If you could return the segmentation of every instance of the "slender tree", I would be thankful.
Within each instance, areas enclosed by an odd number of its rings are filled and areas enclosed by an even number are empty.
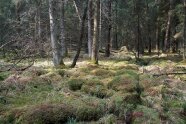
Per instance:
[[[49,12],[50,24],[50,28],[51,42],[52,48],[53,60],[54,66],[57,66],[64,65],[63,59],[61,55],[61,51],[59,43],[57,40],[58,40],[57,35],[57,27],[56,20],[57,20],[54,15],[54,13],[56,13],[56,11],[55,11],[56,9],[53,9],[56,7],[57,3],[56,2],[58,1],[50,0],[49,1]]]
[[[78,42],[78,45],[76,54],[71,65],[71,68],[74,68],[76,65],[76,63],[79,57],[81,51],[83,39],[84,37],[84,33],[85,23],[87,15],[88,4],[88,0],[86,3],[86,7],[85,7],[83,16],[81,24],[81,27],[80,38]]]
[[[108,0],[108,32],[107,41],[105,49],[105,56],[108,57],[110,56],[111,42],[111,36],[112,22],[111,23],[112,19],[111,20],[112,16],[112,0]]]
[[[88,7],[88,51],[89,57],[91,57],[92,51],[92,46],[93,40],[92,42],[93,39],[93,35],[92,37],[93,33],[92,31],[94,30],[92,30],[93,24],[93,12],[92,3],[93,5],[92,0],[89,0]]]
[[[100,22],[99,21],[100,14],[99,10],[100,12],[100,4],[101,4],[100,0],[96,0],[93,2],[94,10],[94,14],[93,19],[94,19],[93,34],[93,38],[92,53],[91,60],[92,60],[94,64],[98,64],[98,60],[99,48],[99,28],[100,24],[99,26]]]
[[[184,35],[183,40],[184,38],[183,43],[183,60],[185,60],[186,58],[186,0],[182,1],[184,2],[184,33],[183,37]]]
[[[64,19],[65,19],[64,15],[65,11],[64,4],[65,1],[63,0],[59,0],[60,15],[60,43],[61,47],[59,48],[61,48],[60,53],[61,51],[61,56],[63,57],[67,56],[68,52],[67,51],[67,46],[65,40],[65,34]]]

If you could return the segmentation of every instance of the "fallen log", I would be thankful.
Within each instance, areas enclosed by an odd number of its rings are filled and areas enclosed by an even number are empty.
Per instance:
[[[186,72],[175,72],[171,73],[167,73],[157,74],[153,74],[153,76],[157,76],[170,75],[182,75],[186,74]]]

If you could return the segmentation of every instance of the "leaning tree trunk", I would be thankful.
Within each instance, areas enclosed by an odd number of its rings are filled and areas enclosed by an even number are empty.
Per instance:
[[[185,60],[186,58],[186,0],[184,0],[184,35],[183,40],[184,38],[183,43],[183,60]]]
[[[54,6],[53,6],[56,1],[50,0],[49,1],[49,13],[50,23],[50,27],[51,43],[52,47],[53,61],[54,66],[57,66],[64,65],[63,59],[61,55],[60,50],[61,50],[57,40],[57,28],[55,20],[56,22],[56,20],[54,16]],[[56,3],[55,4],[56,6]]]
[[[85,23],[87,14],[88,4],[87,6],[88,2],[86,5],[87,5],[85,9],[84,10],[83,18],[81,23],[81,27],[80,38],[78,44],[78,46],[76,54],[70,67],[73,68],[76,66],[76,63],[79,57],[81,51],[82,45],[84,35],[84,31]]]
[[[100,0],[95,0],[93,4],[94,4],[95,7],[93,8],[95,8],[94,13],[94,17],[93,15],[94,20],[94,24],[93,28],[94,26],[93,31],[94,29],[93,34],[93,40],[92,53],[91,60],[92,60],[94,64],[98,64],[98,60],[99,46],[99,23],[100,11],[99,13],[100,9]]]
[[[164,47],[163,51],[166,52],[168,52],[166,51],[170,48],[171,42],[170,44],[171,37],[170,39],[171,35],[170,37],[171,33],[171,27],[172,23],[173,9],[174,0],[170,0],[169,4],[170,4],[168,15],[168,17],[166,31],[164,43]]]

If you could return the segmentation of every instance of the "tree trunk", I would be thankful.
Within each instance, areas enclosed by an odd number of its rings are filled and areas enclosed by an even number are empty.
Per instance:
[[[139,12],[137,15],[137,58],[141,57],[140,56],[140,21]]]
[[[35,18],[35,37],[36,47],[40,46],[39,47],[38,50],[39,48],[39,55],[42,57],[44,57],[44,49],[43,42],[41,34],[42,34],[41,21],[41,1],[36,5],[37,7]]]
[[[171,27],[172,23],[173,9],[174,0],[170,0],[170,4],[169,2],[170,6],[168,14],[168,17],[166,31],[164,43],[164,47],[163,51],[166,52],[167,52],[167,51],[170,47],[171,42],[170,44],[171,37],[170,39],[171,35],[170,37],[171,33]]]
[[[184,0],[184,35],[183,40],[184,38],[183,43],[183,60],[185,60],[186,58],[186,0]]]
[[[59,44],[58,46],[57,35],[57,28],[55,20],[56,22],[56,20],[54,16],[54,8],[55,6],[53,6],[55,1],[51,0],[49,0],[49,13],[50,23],[50,27],[51,43],[52,47],[53,61],[54,66],[57,66],[64,65],[63,59],[61,55],[60,50],[61,50]],[[56,6],[56,2],[55,4]]]
[[[93,15],[94,22],[94,26],[93,31],[94,29],[93,34],[93,42],[92,51],[92,55],[91,60],[92,60],[94,64],[98,64],[98,60],[99,46],[99,23],[100,11],[99,13],[100,9],[100,2],[101,4],[100,0],[95,0],[93,3],[95,9],[94,12],[94,17]]]
[[[93,20],[92,21],[93,15],[92,0],[89,0],[88,7],[88,51],[89,57],[91,57],[92,51],[92,43],[93,41],[92,42],[93,36],[92,35],[93,33],[92,32]]]
[[[81,50],[83,40],[84,34],[85,20],[86,20],[88,5],[88,0],[86,4],[87,5],[85,9],[84,10],[83,18],[81,24],[81,28],[80,39],[79,39],[77,51],[75,56],[71,65],[71,68],[74,68],[76,65],[76,63],[79,57]]]
[[[150,20],[150,16],[149,9],[148,0],[146,0],[146,8],[147,22],[147,29],[148,43],[148,53],[151,54],[152,45],[151,38],[151,29]]]
[[[61,48],[60,53],[61,51],[61,56],[63,57],[67,56],[68,53],[67,50],[68,52],[65,40],[65,34],[64,21],[64,17],[65,19],[64,14],[65,10],[64,9],[64,3],[65,1],[64,0],[60,0],[59,3],[60,7],[59,5],[60,9],[60,42]]]
[[[109,0],[108,3],[108,37],[105,49],[105,56],[108,57],[110,56],[111,40],[111,31],[112,27],[111,18],[112,14],[111,16],[112,12],[111,14],[112,10],[112,0]]]

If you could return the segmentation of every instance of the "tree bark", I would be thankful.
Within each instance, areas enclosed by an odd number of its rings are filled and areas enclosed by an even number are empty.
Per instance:
[[[93,4],[94,4],[94,9],[95,7],[93,19],[94,19],[94,26],[93,31],[94,29],[93,34],[93,40],[92,53],[91,60],[92,60],[94,64],[98,64],[98,60],[99,46],[99,27],[100,21],[99,23],[100,11],[99,13],[100,9],[100,2],[101,4],[100,0],[95,0]]]
[[[108,57],[110,56],[111,42],[111,33],[112,25],[111,20],[112,12],[111,14],[112,10],[112,0],[109,0],[108,3],[108,36],[106,45],[105,50],[105,56]]]
[[[64,59],[65,55],[66,57],[68,53],[67,50],[68,52],[67,47],[65,40],[65,34],[64,19],[65,19],[64,14],[65,13],[64,4],[65,1],[64,0],[60,0],[59,2],[60,12],[60,42],[61,48],[60,53],[61,51],[61,55]]]
[[[163,52],[167,52],[170,47],[170,43],[171,44],[170,42],[171,38],[170,39],[171,35],[170,37],[171,33],[171,27],[172,23],[173,9],[174,0],[169,0],[170,7],[169,8],[168,17],[166,31],[164,43],[164,47]]]
[[[89,57],[91,57],[92,51],[92,44],[93,40],[92,42],[93,36],[91,35],[93,35],[92,31],[93,23],[93,19],[92,21],[93,17],[93,11],[92,4],[92,0],[89,0],[88,7],[88,51]]]
[[[186,58],[186,0],[184,0],[184,35],[183,40],[184,38],[183,43],[183,60],[185,60]]]
[[[87,5],[84,10],[83,19],[82,18],[81,28],[80,39],[79,39],[77,51],[72,63],[70,67],[73,68],[76,66],[76,63],[79,57],[81,51],[82,45],[84,34],[85,20],[86,20],[88,5],[88,0],[86,4]]]
[[[53,0],[49,0],[49,13],[50,23],[50,27],[51,43],[52,47],[53,61],[54,66],[57,66],[55,67],[59,66],[64,65],[63,59],[61,55],[60,50],[61,50],[59,44],[57,40],[57,33],[56,18],[54,16],[54,12],[55,14],[54,10],[56,10],[53,8],[57,6],[52,6],[57,4],[53,2],[57,2]]]

